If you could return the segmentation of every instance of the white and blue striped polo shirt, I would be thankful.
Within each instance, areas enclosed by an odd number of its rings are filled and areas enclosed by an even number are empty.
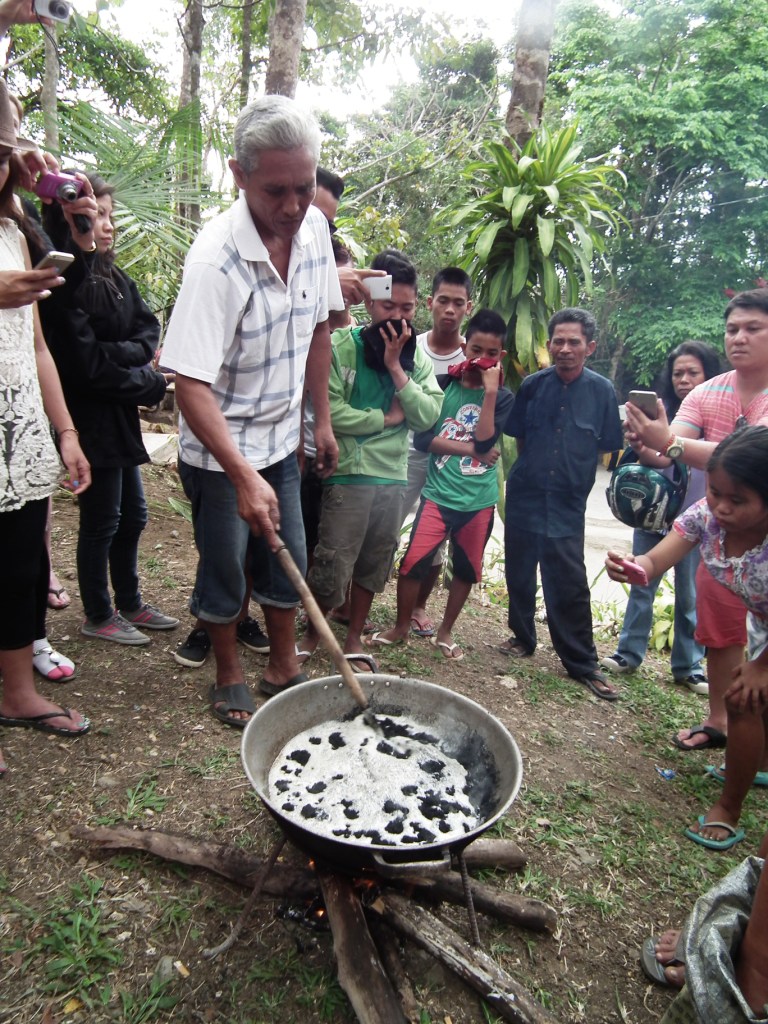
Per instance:
[[[208,383],[225,418],[235,446],[251,466],[260,470],[281,460],[298,448],[306,361],[315,325],[328,319],[329,309],[344,308],[326,218],[312,205],[293,241],[286,284],[272,266],[267,250],[253,222],[246,200],[242,195],[231,208],[208,223],[195,240],[187,256],[182,283],[163,346],[162,363],[183,375]],[[179,442],[181,460],[200,469],[222,470],[211,454],[203,447],[180,415]]]

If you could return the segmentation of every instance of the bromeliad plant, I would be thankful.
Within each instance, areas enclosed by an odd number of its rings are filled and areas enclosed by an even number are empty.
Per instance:
[[[445,211],[441,217],[461,231],[453,256],[472,276],[480,302],[495,310],[509,322],[509,351],[519,376],[548,365],[546,324],[552,313],[563,305],[577,305],[581,292],[591,292],[593,259],[603,254],[608,236],[618,232],[624,220],[619,211],[623,199],[618,187],[626,182],[621,172],[601,159],[581,160],[575,125],[553,133],[542,126],[521,150],[514,141],[484,143],[484,158],[471,163],[461,172],[477,193],[474,201]]]

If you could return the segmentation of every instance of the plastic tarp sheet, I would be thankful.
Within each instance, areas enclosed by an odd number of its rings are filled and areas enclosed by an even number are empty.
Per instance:
[[[665,1024],[768,1024],[768,1004],[761,1016],[756,1016],[745,1001],[735,981],[733,958],[737,953],[751,912],[753,900],[764,862],[759,857],[749,857],[727,875],[712,889],[697,901],[685,929],[685,962],[686,986],[671,1005],[661,1021]]]

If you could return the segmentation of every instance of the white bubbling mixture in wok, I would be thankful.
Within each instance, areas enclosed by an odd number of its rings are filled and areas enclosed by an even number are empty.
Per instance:
[[[390,719],[376,715],[383,732],[375,730],[360,717],[346,722],[328,720],[292,738],[279,753],[269,773],[269,797],[285,816],[313,833],[332,839],[347,839],[375,845],[395,846],[455,840],[480,825],[480,817],[468,799],[467,770],[457,761],[441,752],[437,738],[425,732],[424,727],[407,718]]]

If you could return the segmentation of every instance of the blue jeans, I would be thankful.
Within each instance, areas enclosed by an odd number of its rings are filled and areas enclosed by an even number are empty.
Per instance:
[[[671,655],[671,668],[673,676],[678,679],[685,678],[693,673],[702,671],[701,663],[706,650],[695,641],[696,609],[695,575],[700,559],[699,547],[695,547],[674,569],[675,604],[674,609],[674,638]],[[646,587],[632,586],[620,636],[617,651],[632,668],[639,667],[645,656],[652,624],[654,598],[661,582],[661,577],[657,577]],[[635,530],[633,536],[633,554],[638,555],[648,553],[661,539],[659,534]]]
[[[252,597],[258,604],[289,609],[299,604],[299,597],[263,538],[251,535],[248,525],[239,515],[236,489],[224,472],[196,468],[180,460],[179,471],[184,490],[192,505],[193,528],[199,557],[195,584],[189,607],[194,616],[215,623],[228,623],[238,620],[246,588],[245,568],[249,566],[253,578]],[[280,511],[280,535],[302,574],[306,575],[306,544],[300,504],[300,478],[296,456],[292,455],[258,472],[276,493]]]
[[[86,618],[97,624],[109,618],[113,612],[108,583],[108,572],[114,590],[115,606],[120,611],[133,612],[141,606],[138,572],[138,543],[147,522],[147,510],[139,466],[124,468],[93,468],[91,486],[79,496],[80,523],[77,547],[78,582]]]

